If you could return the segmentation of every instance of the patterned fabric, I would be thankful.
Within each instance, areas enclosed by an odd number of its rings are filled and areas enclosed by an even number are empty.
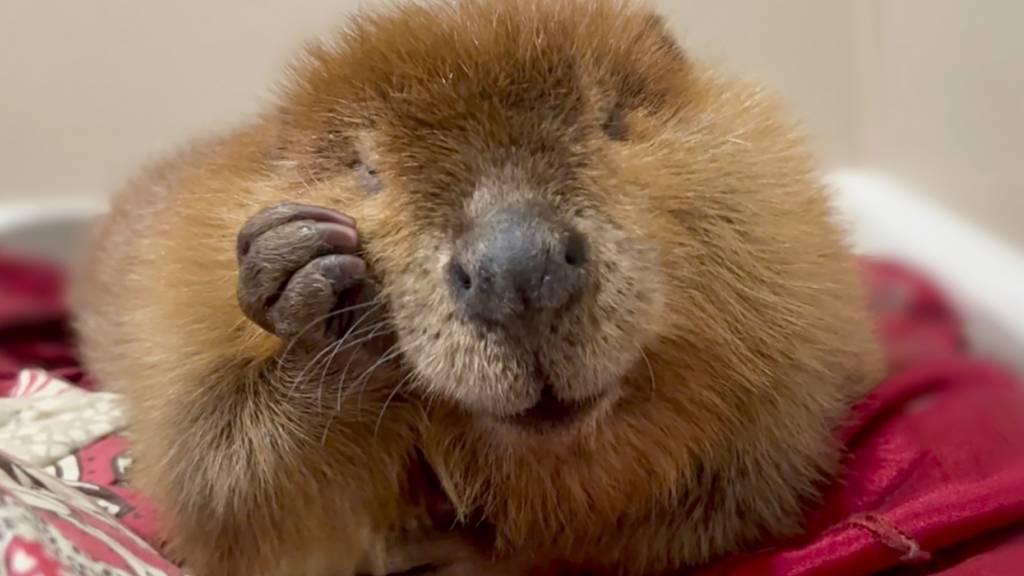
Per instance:
[[[0,574],[12,576],[181,576],[181,571],[158,553],[156,514],[151,504],[124,481],[131,462],[124,437],[112,433],[124,425],[120,407],[111,394],[89,392],[93,385],[80,368],[75,357],[61,294],[64,280],[60,271],[50,267],[0,255]]]
[[[127,475],[132,463],[128,450],[128,442],[121,436],[113,435],[101,439],[94,443],[61,459],[43,470],[64,483],[89,497],[101,508],[149,543],[158,545],[158,529],[156,511],[150,502],[127,484]]]
[[[171,576],[180,574],[177,568],[162,558],[144,540],[120,523],[92,498],[52,476],[10,457],[0,456],[0,558],[4,574],[12,576],[66,576],[70,574],[88,576]]]
[[[102,392],[87,392],[42,370],[24,370],[19,373],[14,387],[5,398],[0,398],[0,447],[7,453],[37,466],[48,465],[95,441],[124,427],[124,416],[119,399],[114,394]]]

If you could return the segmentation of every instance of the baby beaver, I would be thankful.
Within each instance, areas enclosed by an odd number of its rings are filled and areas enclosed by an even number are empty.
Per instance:
[[[89,369],[130,404],[137,481],[163,508],[170,548],[197,576],[327,576],[429,565],[439,571],[491,560],[478,574],[558,561],[621,574],[650,574],[685,567],[799,531],[805,506],[837,468],[840,452],[833,431],[879,375],[878,355],[856,269],[804,146],[764,92],[713,74],[680,48],[660,18],[642,6],[614,0],[461,0],[401,5],[358,16],[332,41],[311,47],[297,63],[274,108],[231,133],[197,143],[149,169],[126,188],[100,227],[76,295],[82,344]]]

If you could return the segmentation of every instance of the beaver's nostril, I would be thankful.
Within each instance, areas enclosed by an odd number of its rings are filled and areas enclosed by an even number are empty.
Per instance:
[[[462,265],[457,262],[452,262],[449,268],[449,272],[454,286],[464,292],[468,292],[472,288],[473,282],[471,277]]]
[[[587,259],[587,247],[585,239],[581,233],[574,231],[570,233],[567,240],[564,257],[566,264],[573,267],[579,267],[585,264]]]

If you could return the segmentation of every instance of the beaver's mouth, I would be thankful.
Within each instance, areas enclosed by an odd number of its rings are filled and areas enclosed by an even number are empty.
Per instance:
[[[504,422],[526,431],[541,433],[567,428],[578,422],[591,412],[598,403],[597,397],[576,401],[566,401],[559,398],[555,395],[551,387],[545,386],[542,390],[540,397],[536,404],[524,411],[502,418]]]
[[[555,386],[539,358],[535,358],[533,379],[541,388],[540,396],[534,405],[520,412],[503,417],[502,420],[506,423],[528,432],[541,433],[568,428],[577,423],[593,410],[600,400],[600,395],[577,400],[567,400],[559,397],[555,390]]]

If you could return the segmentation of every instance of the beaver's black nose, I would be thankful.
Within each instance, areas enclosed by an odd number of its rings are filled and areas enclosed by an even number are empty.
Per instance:
[[[588,252],[587,244],[583,235],[534,209],[519,207],[495,212],[476,224],[459,243],[455,254],[448,266],[448,276],[454,295],[470,318],[489,324],[505,324],[514,319],[564,307],[574,299],[583,288]]]

